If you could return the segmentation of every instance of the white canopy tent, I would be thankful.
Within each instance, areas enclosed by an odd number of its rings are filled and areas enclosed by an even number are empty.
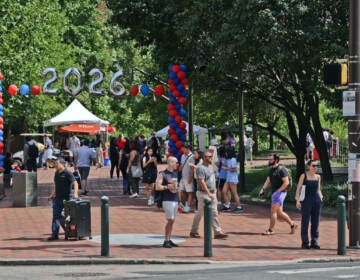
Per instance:
[[[193,133],[198,136],[199,146],[200,150],[205,150],[206,135],[208,132],[208,130],[207,129],[200,126],[194,125],[193,126]],[[164,137],[168,135],[169,126],[167,126],[162,129],[156,132],[155,131],[155,136],[158,137]],[[186,123],[186,130],[189,131],[189,126],[188,122],[184,122]]]
[[[101,127],[108,126],[109,122],[101,119],[96,116],[89,111],[75,98],[74,101],[62,112],[56,116],[49,120],[44,123],[44,126],[58,126],[72,124],[97,124]]]

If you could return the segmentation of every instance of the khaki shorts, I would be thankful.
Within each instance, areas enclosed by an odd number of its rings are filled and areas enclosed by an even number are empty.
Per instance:
[[[188,184],[187,180],[181,179],[180,183],[179,184],[179,189],[184,191],[187,192],[194,192],[194,186],[192,181],[191,184]]]
[[[174,201],[163,201],[162,204],[165,214],[167,220],[175,220],[178,214],[178,202]]]

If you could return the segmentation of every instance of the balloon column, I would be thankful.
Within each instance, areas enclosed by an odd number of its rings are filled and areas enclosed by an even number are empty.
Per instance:
[[[4,150],[3,125],[3,115],[4,117],[3,108],[3,99],[2,86],[2,82],[3,76],[0,72],[0,169],[3,169],[4,165]]]
[[[169,90],[169,103],[167,106],[169,113],[168,121],[169,123],[169,128],[168,132],[169,138],[169,149],[168,151],[170,156],[175,156],[180,160],[183,145],[186,140],[186,136],[187,132],[186,128],[186,124],[183,120],[187,113],[183,106],[187,101],[188,90],[187,89],[188,81],[186,77],[186,71],[187,69],[185,65],[169,65],[169,78],[168,82]]]

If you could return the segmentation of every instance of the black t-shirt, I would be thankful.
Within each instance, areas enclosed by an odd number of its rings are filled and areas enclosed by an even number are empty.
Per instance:
[[[178,171],[175,171],[171,172],[167,169],[162,172],[161,172],[163,176],[163,180],[162,185],[167,185],[169,180],[178,178]],[[178,193],[172,193],[172,192],[168,190],[164,190],[163,193],[163,201],[173,201],[178,202],[179,200]]]
[[[272,192],[274,192],[278,190],[282,185],[283,183],[282,178],[289,176],[285,168],[279,165],[275,168],[273,168],[271,167],[269,171],[269,175],[268,175],[270,179],[272,190]]]
[[[71,186],[75,179],[73,175],[69,170],[65,169],[61,172],[55,172],[55,175],[54,180],[55,184],[56,198],[62,200],[69,200],[70,198]]]

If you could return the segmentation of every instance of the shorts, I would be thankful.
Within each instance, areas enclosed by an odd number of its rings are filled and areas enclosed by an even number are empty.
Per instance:
[[[278,205],[283,206],[284,201],[287,195],[287,192],[282,192],[280,193],[276,191],[276,192],[273,193],[271,197],[272,204],[274,204]]]
[[[221,190],[222,190],[225,184],[226,180],[227,179],[219,179],[218,187],[220,191]]]
[[[184,190],[186,192],[194,192],[194,186],[192,181],[189,185],[187,182],[187,180],[183,179],[182,178],[179,184],[179,188],[180,190]]]
[[[176,201],[163,201],[162,204],[163,210],[164,208],[165,215],[167,220],[175,220],[178,214],[178,202]]]
[[[91,167],[78,167],[79,172],[81,180],[87,180],[88,176],[89,176],[90,168]]]

